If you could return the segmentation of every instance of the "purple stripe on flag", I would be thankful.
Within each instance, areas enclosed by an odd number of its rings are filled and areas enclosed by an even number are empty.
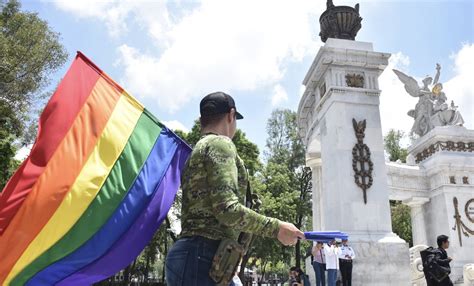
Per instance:
[[[180,176],[186,160],[191,150],[181,142],[165,175],[153,198],[147,207],[130,228],[110,249],[107,253],[92,263],[75,273],[59,282],[57,285],[89,285],[107,278],[116,273],[118,269],[123,269],[133,261],[140,253],[151,239],[156,231],[159,227],[166,216],[174,200],[175,196],[180,184]]]

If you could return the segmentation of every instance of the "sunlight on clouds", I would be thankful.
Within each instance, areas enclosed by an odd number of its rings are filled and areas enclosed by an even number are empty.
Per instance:
[[[380,109],[382,124],[382,130],[384,135],[391,129],[397,129],[402,130],[408,133],[411,129],[413,122],[413,118],[408,116],[407,112],[415,107],[418,99],[410,96],[405,90],[403,85],[392,70],[393,69],[397,69],[412,76],[409,72],[408,68],[410,63],[409,57],[400,52],[391,55],[389,60],[389,64],[382,74],[379,79],[379,86],[382,91],[380,98]]]
[[[288,95],[284,87],[279,84],[278,84],[274,87],[273,91],[273,95],[271,100],[272,104],[273,107],[277,106],[283,103],[288,101]]]
[[[137,23],[147,31],[148,35],[156,39],[165,41],[167,31],[171,28],[172,24],[168,12],[167,5],[168,1],[132,0],[110,0],[106,1],[90,0],[84,0],[80,1],[72,0],[53,0],[52,2],[61,10],[71,13],[80,18],[94,18],[104,22],[111,36],[118,37],[122,34],[128,31],[127,21],[131,19]]]
[[[142,54],[139,49],[124,44],[119,48],[120,62],[125,71],[122,81],[135,95],[156,99],[161,106],[165,106],[172,112],[177,110],[193,97],[199,97],[214,90],[253,90],[258,87],[269,87],[277,83],[285,74],[285,64],[292,61],[299,61],[305,56],[314,54],[320,44],[311,29],[314,24],[318,11],[323,10],[323,5],[317,5],[313,1],[303,2],[299,5],[289,2],[259,1],[255,2],[239,1],[203,1],[199,7],[176,23],[168,33],[169,48],[165,49],[160,55]]]
[[[184,131],[182,132],[188,133],[190,130],[183,125],[185,124],[183,124],[177,120],[172,120],[170,121],[162,121],[165,126],[174,131],[177,130]]]
[[[451,56],[454,61],[454,66],[455,76],[447,81],[446,82],[442,81],[444,88],[444,90],[448,98],[448,103],[449,105],[452,99],[458,107],[465,121],[464,126],[469,129],[474,129],[474,86],[472,82],[474,78],[474,43],[469,44],[464,44],[459,52]]]

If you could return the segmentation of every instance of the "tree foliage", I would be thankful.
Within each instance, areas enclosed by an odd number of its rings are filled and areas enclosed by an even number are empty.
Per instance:
[[[392,228],[393,232],[397,234],[401,238],[408,242],[411,248],[413,246],[412,229],[412,224],[411,220],[410,207],[401,203],[400,201],[390,201],[391,211]]]
[[[36,119],[38,109],[42,106],[47,95],[43,90],[49,83],[50,74],[55,71],[65,62],[67,55],[64,48],[59,41],[59,35],[52,30],[45,21],[39,18],[37,14],[20,11],[21,5],[17,0],[0,1],[0,136],[0,191],[18,163],[13,159],[18,147],[31,142],[36,132]]]
[[[311,170],[305,166],[305,150],[304,145],[298,134],[296,118],[296,113],[290,110],[274,110],[267,124],[267,130],[268,136],[265,155],[266,165],[257,179],[260,183],[258,192],[262,198],[262,211],[266,215],[290,222],[300,229],[309,226],[311,222]],[[290,265],[293,258],[296,265],[300,267],[309,245],[306,241],[302,244],[299,240],[294,248],[284,248],[276,242],[267,242],[262,239],[255,251],[255,256],[260,256],[264,259],[272,259],[272,265],[277,265],[280,260]],[[273,245],[276,256],[269,256],[267,248]],[[295,251],[293,256],[287,251]]]
[[[405,136],[404,131],[390,129],[389,131],[384,138],[384,141],[385,149],[389,156],[389,160],[394,162],[398,160],[399,160],[403,163],[406,163],[406,158],[408,154],[408,152],[406,148],[401,147],[401,141]]]

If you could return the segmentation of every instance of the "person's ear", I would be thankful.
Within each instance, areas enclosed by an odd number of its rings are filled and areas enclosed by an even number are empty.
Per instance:
[[[234,120],[236,116],[235,109],[233,108],[232,107],[228,115],[228,121],[231,122],[232,122],[233,118]]]

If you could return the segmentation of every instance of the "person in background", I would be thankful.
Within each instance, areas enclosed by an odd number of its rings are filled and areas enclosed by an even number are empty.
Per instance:
[[[449,247],[450,242],[449,241],[449,237],[445,235],[439,235],[437,238],[438,249],[433,250],[434,256],[430,259],[433,259],[433,263],[439,266],[437,269],[440,272],[444,272],[446,276],[444,279],[439,282],[429,273],[431,271],[424,269],[426,281],[428,286],[452,286],[453,284],[449,276],[451,269],[449,264],[452,260],[452,258],[448,256],[446,251]]]
[[[352,247],[348,246],[348,241],[349,240],[346,239],[342,240],[342,245],[340,249],[339,261],[340,263],[340,269],[342,280],[343,286],[351,286],[353,263],[352,265],[353,260],[355,257],[355,253]]]
[[[230,286],[243,286],[243,285],[238,275],[239,275],[240,271],[240,266],[241,268],[240,264],[237,268],[237,269],[231,282],[229,285]]]
[[[309,278],[307,276],[303,271],[301,268],[295,266],[290,268],[290,281],[289,285],[292,286],[310,286]]]
[[[313,247],[312,251],[313,261],[312,265],[315,272],[316,280],[316,286],[324,286],[326,285],[325,281],[327,280],[325,279],[326,273],[326,265],[323,247],[323,243],[321,242],[317,242]]]
[[[289,281],[288,285],[291,286],[301,286],[303,285],[300,279],[299,278],[297,271],[297,267],[295,266],[294,266],[290,268],[289,277]]]
[[[340,248],[337,246],[336,241],[340,242],[340,239],[336,239],[327,244],[324,244],[324,253],[326,260],[326,266],[328,278],[328,286],[336,286],[337,272],[339,269],[339,262]]]

